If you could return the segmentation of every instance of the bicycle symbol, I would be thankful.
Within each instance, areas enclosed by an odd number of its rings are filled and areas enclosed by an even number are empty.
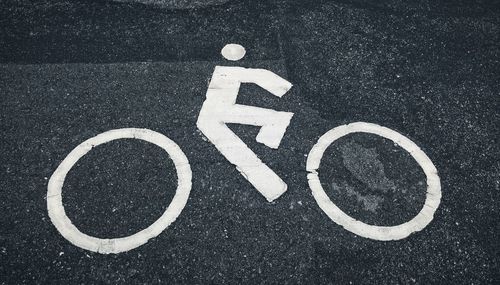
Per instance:
[[[73,149],[60,164],[52,175],[48,183],[47,204],[50,219],[62,236],[74,245],[84,249],[105,254],[124,252],[141,246],[164,231],[179,215],[187,203],[191,188],[192,173],[188,159],[179,146],[163,134],[148,129],[126,128],[107,131],[85,141]],[[441,199],[441,185],[437,170],[427,155],[411,140],[395,131],[375,124],[363,122],[356,122],[349,124],[335,127],[320,137],[309,153],[306,165],[308,183],[314,197],[319,206],[331,220],[353,233],[366,238],[385,241],[402,239],[426,227],[432,220]],[[104,239],[93,237],[79,231],[67,216],[62,201],[62,189],[66,175],[76,162],[94,147],[111,141],[125,138],[141,140],[155,144],[167,152],[174,163],[178,179],[178,185],[172,201],[160,218],[147,228],[127,237]],[[427,181],[427,190],[425,204],[419,213],[411,220],[397,226],[378,226],[366,224],[347,215],[330,200],[323,188],[318,177],[318,170],[323,154],[327,147],[339,138],[355,132],[370,133],[389,139],[410,153],[424,171]],[[276,173],[260,160],[254,152],[235,134],[225,124],[234,123],[261,126],[256,141],[274,149],[278,148],[294,113],[237,104],[236,101],[241,83],[254,83],[276,96],[282,97],[292,88],[292,84],[278,75],[268,70],[228,66],[216,66],[207,90],[206,97],[198,117],[197,127],[215,146],[222,155],[237,168],[250,183],[270,202],[287,192],[287,185]],[[241,59],[246,52],[241,45],[230,44],[225,46],[222,52],[224,58],[235,61]]]

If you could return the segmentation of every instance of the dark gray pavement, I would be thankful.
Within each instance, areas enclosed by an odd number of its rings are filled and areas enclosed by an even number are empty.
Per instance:
[[[154,4],[107,1],[18,0],[0,2],[0,284],[148,284],[152,283],[209,284],[415,284],[497,284],[500,280],[499,254],[500,128],[500,6],[493,1],[278,1],[164,1]],[[69,152],[85,140],[107,130],[130,127],[151,129],[167,136],[177,143],[189,159],[193,173],[193,184],[188,203],[176,221],[158,236],[139,248],[120,254],[103,255],[78,248],[62,237],[48,218],[46,202],[47,180]],[[441,177],[442,199],[433,221],[421,231],[399,241],[382,242],[359,237],[331,221],[315,202],[307,183],[306,156],[321,135],[336,126],[361,120],[389,127],[413,140],[433,161]],[[148,226],[160,216],[173,197],[177,183],[174,165],[159,147],[136,140],[120,140],[97,147],[81,159],[69,173],[63,189],[63,200],[68,216],[81,231],[100,238],[127,236]],[[273,203],[267,202],[196,128],[196,121],[215,65],[230,65],[270,69],[295,84],[291,91],[280,99],[253,85],[242,85],[238,103],[296,113],[277,151],[254,141],[259,128],[239,125],[230,126],[288,185],[288,191]],[[410,220],[422,207],[425,197],[425,175],[408,153],[389,141],[373,135],[355,134],[340,139],[327,149],[319,172],[323,186],[336,205],[357,219],[373,225],[395,225]],[[229,63],[219,54],[223,45],[235,42],[248,49],[244,60]]]

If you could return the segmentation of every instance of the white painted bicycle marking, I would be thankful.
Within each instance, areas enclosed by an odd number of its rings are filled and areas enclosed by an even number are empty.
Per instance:
[[[123,252],[139,247],[158,235],[175,221],[187,203],[191,189],[192,172],[187,158],[177,144],[162,134],[147,129],[128,128],[108,131],[87,140],[74,148],[55,170],[48,183],[47,204],[50,219],[62,236],[76,246],[88,250],[106,254]],[[351,232],[367,238],[384,241],[402,239],[424,228],[432,221],[441,199],[441,185],[437,170],[430,159],[414,142],[395,131],[375,124],[359,122],[337,127],[324,134],[310,151],[306,164],[308,182],[315,200],[329,218]],[[169,154],[176,168],[178,180],[177,190],[172,201],[160,218],[147,228],[127,237],[107,239],[96,238],[80,232],[66,215],[62,199],[62,189],[66,175],[79,159],[94,147],[107,142],[124,138],[139,139],[158,145]],[[378,226],[366,224],[347,215],[330,200],[319,181],[318,169],[325,150],[335,141],[343,136],[356,132],[372,133],[391,140],[410,153],[424,171],[427,181],[427,190],[425,204],[419,213],[410,221],[394,226]],[[226,66],[216,66],[197,120],[197,127],[215,146],[228,161],[270,202],[276,199],[287,191],[287,185],[280,177],[257,157],[240,138],[229,129],[226,124],[231,123],[259,126],[260,130],[256,137],[256,141],[274,149],[278,148],[294,113],[236,104],[241,83],[254,83],[281,99],[291,88],[292,84],[278,75],[268,70]],[[227,44],[220,53],[228,60],[236,61],[244,57],[246,52],[243,46],[236,44]]]
[[[68,155],[61,163],[51,177],[48,184],[47,200],[47,204],[49,216],[52,222],[60,233],[64,237],[74,245],[84,249],[105,254],[112,253],[118,253],[130,250],[145,244],[148,240],[157,236],[177,218],[185,206],[188,199],[191,188],[191,180],[192,172],[187,158],[177,144],[162,134],[146,129],[126,128],[111,130],[100,134],[85,141],[72,150]],[[94,147],[105,143],[111,141],[124,138],[138,139],[152,143],[160,147],[165,150],[173,161],[176,169],[178,180],[178,184],[176,192],[170,204],[160,218],[147,228],[127,237],[108,239],[103,239],[90,236],[80,232],[66,215],[62,201],[62,189],[66,175],[76,162]]]
[[[314,197],[321,209],[336,223],[341,225],[347,230],[364,237],[372,239],[385,241],[402,239],[407,237],[414,232],[420,231],[424,228],[432,221],[434,214],[440,203],[441,197],[441,185],[437,170],[432,162],[429,158],[414,142],[395,131],[375,124],[360,122],[356,122],[334,128],[323,135],[314,146],[308,155],[306,170],[310,172],[307,176],[309,185],[312,191]],[[427,191],[425,203],[421,211],[411,220],[402,224],[394,226],[380,226],[370,225],[357,220],[349,216],[345,213],[332,202],[325,192],[320,182],[317,171],[324,152],[334,141],[348,134],[357,132],[361,132],[375,134],[391,140],[410,153],[424,171],[427,179]]]
[[[216,66],[206,94],[206,99],[203,104],[198,118],[197,125],[202,132],[215,146],[243,175],[268,201],[273,201],[287,191],[287,184],[273,171],[258,158],[256,154],[249,149],[246,144],[227,127],[225,123],[233,123],[262,126],[256,138],[256,141],[274,149],[278,148],[293,115],[289,112],[279,112],[274,110],[236,104],[237,97],[241,83],[255,83],[276,96],[281,97],[291,88],[292,84],[269,70],[259,69],[249,69],[241,67]]]

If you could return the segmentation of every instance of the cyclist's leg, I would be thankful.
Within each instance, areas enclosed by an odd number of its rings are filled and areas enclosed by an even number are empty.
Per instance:
[[[277,149],[284,135],[294,113],[275,111],[275,110],[237,104],[229,107],[224,111],[223,120],[228,123],[234,123],[258,126],[262,126],[256,138],[258,142],[262,143],[271,148]]]
[[[286,191],[287,187],[286,183],[266,165],[261,161],[253,151],[248,148],[246,144],[225,125],[213,120],[199,120],[198,127],[224,156],[233,164],[235,165],[242,174],[268,201],[272,201],[280,196]],[[215,133],[213,130],[217,130]]]

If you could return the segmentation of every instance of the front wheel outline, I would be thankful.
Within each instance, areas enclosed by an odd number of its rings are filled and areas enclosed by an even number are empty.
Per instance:
[[[430,159],[413,141],[393,130],[376,124],[363,122],[356,122],[333,128],[320,137],[318,141],[311,150],[308,156],[306,166],[308,182],[309,186],[316,201],[320,207],[328,216],[331,220],[340,225],[349,231],[363,237],[382,241],[399,240],[407,237],[411,234],[421,230],[427,226],[432,220],[441,200],[441,188],[440,179],[436,168]],[[374,134],[389,139],[404,149],[415,159],[426,175],[427,181],[427,190],[425,203],[420,212],[411,220],[396,226],[380,226],[370,225],[357,220],[348,215],[333,203],[324,190],[319,179],[318,173],[318,169],[325,150],[335,141],[340,138],[349,134],[359,132]]]
[[[81,143],[70,152],[59,165],[52,175],[48,183],[47,200],[48,215],[60,234],[74,245],[87,250],[104,254],[124,252],[138,247],[148,242],[148,240],[157,236],[171,224],[179,215],[187,203],[192,185],[192,172],[187,157],[176,143],[164,135],[148,129],[126,128],[122,129],[115,129],[101,133]],[[155,144],[167,152],[174,163],[177,174],[178,185],[174,197],[161,217],[148,227],[134,234],[124,237],[108,239],[103,239],[90,236],[80,232],[67,216],[65,212],[62,200],[62,188],[66,176],[76,162],[94,147],[114,140],[127,138],[132,139],[138,139]]]

